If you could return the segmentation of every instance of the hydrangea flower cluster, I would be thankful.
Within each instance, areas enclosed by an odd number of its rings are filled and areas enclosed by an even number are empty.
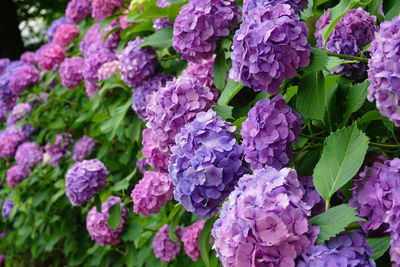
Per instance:
[[[2,211],[2,215],[4,218],[8,220],[9,219],[9,215],[11,211],[14,206],[13,201],[11,200],[5,200],[4,204],[3,202]]]
[[[326,243],[317,245],[307,250],[298,261],[296,267],[306,267],[329,266],[343,266],[366,267],[375,267],[376,265],[373,259],[369,258],[372,254],[372,249],[367,243],[365,238],[361,233],[357,232],[345,232],[331,239]]]
[[[328,52],[343,54],[353,56],[360,56],[362,49],[374,39],[374,34],[377,29],[375,25],[376,17],[371,15],[360,7],[358,8],[349,10],[337,24],[326,42],[326,48]],[[343,74],[344,77],[358,80],[362,80],[366,78],[367,63],[359,62],[356,63],[340,65],[334,72],[336,74]],[[317,47],[323,49],[324,47],[322,33],[324,29],[330,22],[330,10],[328,9],[316,23],[316,30],[314,34],[317,41]]]
[[[165,17],[163,18],[159,18],[153,19],[153,28],[157,31],[167,27],[171,27],[172,25],[169,19],[170,18]],[[158,0],[156,4],[157,6],[163,8],[171,6],[169,5],[171,4],[167,1],[169,0]]]
[[[246,16],[249,10],[251,10],[257,8],[257,6],[273,6],[277,4],[287,4],[293,9],[296,14],[298,14],[307,7],[308,3],[308,0],[244,0],[243,3],[243,14]]]
[[[214,224],[212,235],[215,239],[214,247],[223,266],[253,266],[257,265],[295,267],[295,258],[303,253],[315,242],[319,231],[318,227],[313,226],[309,223],[307,214],[311,207],[307,206],[302,200],[303,195],[300,184],[295,171],[289,168],[284,168],[279,171],[271,167],[267,167],[263,169],[254,170],[253,175],[245,175],[239,180],[238,185],[223,205],[219,218]]]
[[[73,206],[79,206],[88,201],[99,191],[105,187],[107,183],[107,177],[109,173],[103,163],[97,159],[92,159],[90,160],[83,160],[83,161],[74,163],[68,171],[66,175],[66,187],[65,191],[68,198]]]
[[[32,110],[32,106],[28,103],[27,102],[23,102],[16,105],[14,107],[12,110],[12,111],[7,120],[7,127],[13,128],[20,120],[26,117],[30,114]]]
[[[51,157],[51,161],[50,162],[53,167],[57,166],[61,158],[64,158],[70,155],[68,148],[72,143],[72,137],[70,134],[65,133],[56,135],[55,143],[52,147],[49,141],[46,145],[45,148],[46,153]]]
[[[234,26],[239,22],[240,16],[240,7],[236,5],[236,0],[230,0],[221,1],[217,0],[190,0],[188,4],[184,5],[181,9],[174,23],[173,38],[173,47],[177,52],[182,54],[182,59],[193,61],[198,61],[202,59],[206,59],[212,56],[217,45],[218,37],[229,35],[229,28]]]
[[[143,146],[142,153],[145,158],[146,158],[146,162],[155,170],[165,172],[167,172],[168,169],[169,151],[165,152],[161,152],[158,148],[156,144],[157,140],[153,133],[154,132],[150,129],[148,128],[143,130],[142,135],[142,142]]]
[[[169,232],[169,228],[168,224],[167,224],[162,227],[159,230],[156,234],[153,240],[152,246],[153,246],[154,253],[156,257],[161,259],[161,261],[165,262],[169,262],[173,261],[176,255],[180,253],[180,245],[174,242],[170,239]],[[183,229],[178,226],[177,226],[175,232],[179,242],[180,243],[181,238],[183,230]]]
[[[18,185],[24,180],[28,177],[31,172],[31,170],[27,167],[25,166],[15,165],[13,166],[7,170],[7,174],[6,178],[8,186],[12,188],[14,188]]]
[[[36,63],[35,54],[36,53],[28,51],[26,52],[25,52],[21,55],[20,60],[25,63],[27,64],[31,64],[34,65]],[[1,76],[1,72],[0,70],[0,74]]]
[[[371,57],[368,63],[368,78],[370,82],[368,99],[371,101],[376,100],[377,107],[381,113],[395,123],[396,127],[400,127],[400,106],[399,101],[400,97],[399,80],[400,56],[398,52],[400,48],[400,35],[399,31],[400,25],[400,16],[396,16],[392,21],[386,21],[380,24],[380,28],[371,44],[369,50]]]
[[[164,206],[167,202],[167,201],[172,199],[173,193],[173,186],[172,182],[169,178],[168,174],[157,172],[146,171],[143,177],[135,187],[132,191],[131,196],[133,200],[134,204],[134,213],[141,214],[146,217],[153,213],[155,214],[160,212],[160,208]]]
[[[61,17],[61,18],[54,20],[51,24],[47,31],[47,36],[49,41],[52,42],[55,34],[58,28],[62,25],[69,24],[73,24],[73,22],[68,19],[64,17]]]
[[[7,128],[0,136],[0,156],[3,158],[9,158],[13,156],[18,146],[22,143],[30,136],[31,132],[30,125],[26,125],[26,126],[15,129],[14,127],[10,128]]]
[[[160,89],[166,85],[166,82],[172,80],[174,76],[162,74],[164,73],[160,73],[142,82],[139,86],[135,87],[132,91],[133,95],[132,96],[132,109],[135,111],[139,118],[145,121],[147,117],[146,111],[147,101],[147,96]]]
[[[115,8],[119,8],[123,7],[123,0],[92,0],[92,17],[97,21],[101,21],[110,16],[113,12]]]
[[[200,258],[201,254],[199,247],[199,236],[204,226],[205,222],[205,220],[199,220],[197,221],[191,225],[185,228],[185,231],[182,236],[182,243],[183,241],[185,251],[190,258],[194,261],[196,261]]]
[[[307,206],[311,207],[311,217],[313,217],[324,212],[325,212],[325,205],[326,205],[325,201],[319,194],[314,185],[312,176],[299,176],[299,180],[303,187],[302,189],[303,193],[303,201]]]
[[[243,149],[237,144],[234,133],[227,133],[235,131],[235,127],[224,121],[212,110],[199,113],[193,121],[185,125],[175,139],[177,144],[171,150],[172,154],[169,161],[169,174],[175,186],[174,195],[175,199],[181,203],[187,211],[194,213],[203,217],[210,217],[215,213],[219,205],[229,194],[233,189],[239,179],[247,170],[242,161],[243,153]]]
[[[148,169],[146,159],[143,159],[137,158],[136,163],[136,165],[140,173],[141,172],[143,175]]]
[[[83,75],[84,79],[91,83],[95,85],[100,80],[98,75],[98,71],[100,68],[104,63],[112,61],[116,59],[116,58],[115,54],[108,49],[102,46],[92,46],[86,54],[84,60],[83,71]]]
[[[297,68],[309,66],[310,56],[311,45],[307,42],[308,32],[308,28],[304,22],[299,22],[299,18],[289,6],[285,4],[278,4],[274,6],[259,6],[248,11],[248,15],[244,17],[244,21],[236,32],[233,40],[232,68],[230,74],[231,78],[237,81],[242,81],[244,85],[250,87],[256,91],[266,91],[271,94],[277,94],[284,79],[295,77]]]
[[[92,10],[91,6],[92,4],[92,0],[72,0],[68,3],[65,14],[68,19],[73,22],[77,23],[81,21],[91,14]]]
[[[90,137],[88,136],[84,136],[78,140],[74,146],[73,151],[73,160],[77,162],[82,161],[92,153],[92,150],[95,145],[95,141]]]
[[[214,104],[213,100],[214,96],[208,87],[204,86],[200,81],[194,78],[181,76],[173,81],[166,82],[166,86],[154,93],[148,97],[148,105],[146,109],[147,115],[147,127],[153,129],[153,141],[157,140],[157,145],[161,152],[168,152],[171,146],[175,145],[175,137],[184,125],[190,122],[195,118],[196,114],[202,111],[206,111],[211,108]]]
[[[110,78],[114,75],[120,71],[120,65],[118,60],[113,60],[115,61],[110,61],[105,63],[99,68],[98,72],[98,76],[99,80],[106,80]]]
[[[302,123],[300,114],[287,105],[282,95],[277,95],[271,100],[268,98],[258,101],[255,107],[250,110],[248,114],[248,118],[243,122],[241,132],[240,132],[243,137],[242,148],[243,146],[246,161],[251,164],[252,169],[258,169],[267,166],[271,166],[279,170],[292,161],[292,141],[298,141],[298,136],[302,129]]]
[[[60,72],[61,82],[65,87],[69,89],[74,90],[77,85],[83,80],[83,67],[84,59],[81,57],[73,56],[73,57],[65,59],[61,64],[59,74]]]
[[[11,61],[7,58],[0,58],[0,75],[4,75],[3,74],[10,63]]]
[[[101,213],[97,212],[96,207],[94,207],[88,212],[86,223],[86,227],[92,239],[97,243],[102,246],[109,245],[117,245],[120,241],[120,235],[123,230],[124,223],[128,216],[127,208],[123,208],[122,210],[120,222],[116,230],[114,230],[108,225],[107,220],[109,216],[109,211],[112,206],[120,204],[121,207],[123,207],[123,203],[121,203],[121,199],[119,197],[111,196],[103,203],[101,209]]]
[[[67,57],[66,52],[64,48],[56,44],[52,44],[48,46],[47,46],[40,51],[38,58],[38,66],[44,71],[53,71],[58,68],[58,67],[64,60]]]
[[[97,23],[92,25],[86,33],[81,42],[80,43],[80,47],[79,45],[80,50],[84,56],[90,51],[92,46],[95,48],[102,46],[102,36],[100,30],[100,25],[101,24]]]
[[[27,168],[32,168],[42,162],[43,156],[43,152],[40,146],[40,145],[35,142],[26,142],[22,144],[18,147],[18,148],[15,155],[15,159],[17,163],[19,166],[23,166]]]
[[[103,45],[110,50],[116,53],[119,42],[121,39],[120,35],[121,31],[121,29],[118,29],[112,32],[110,31],[112,31],[114,27],[120,26],[119,20],[117,19],[116,19],[110,23],[104,30],[102,35],[103,37],[109,33],[110,32],[111,32],[108,36]]]
[[[28,65],[26,64],[16,69],[9,83],[9,87],[14,94],[18,95],[28,88],[31,84],[37,83],[39,79],[39,73],[36,68],[32,65]]]
[[[155,53],[154,49],[151,47],[146,47],[140,48],[139,45],[143,42],[138,36],[134,41],[130,41],[126,47],[122,51],[118,56],[121,67],[121,76],[125,83],[130,86],[138,86],[146,79],[152,76],[154,73],[158,63]]]
[[[64,24],[66,25],[61,25],[57,30],[54,36],[53,42],[61,46],[62,47],[66,47],[71,43],[72,43],[75,38],[79,36],[79,27],[75,24]]]

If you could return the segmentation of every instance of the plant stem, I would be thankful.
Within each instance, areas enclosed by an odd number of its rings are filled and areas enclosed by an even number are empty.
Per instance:
[[[330,198],[326,200],[325,210],[327,211],[329,209],[330,203]]]
[[[344,59],[356,60],[362,62],[368,62],[368,58],[359,57],[347,55],[335,53],[325,51],[327,52],[325,53],[329,56],[333,56]]]
[[[383,144],[373,142],[369,142],[370,145],[381,147],[392,148],[400,148],[400,145]]]

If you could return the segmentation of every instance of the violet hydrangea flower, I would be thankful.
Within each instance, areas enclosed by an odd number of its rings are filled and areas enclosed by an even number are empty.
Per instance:
[[[110,61],[105,63],[99,68],[98,73],[98,77],[100,81],[102,80],[106,80],[110,78],[114,75],[118,73],[120,70],[120,65],[118,60],[113,60],[115,61]]]
[[[199,247],[199,238],[200,234],[203,229],[205,221],[206,220],[199,220],[197,221],[191,225],[185,228],[185,231],[182,236],[182,240],[186,254],[194,261],[196,261],[200,258],[201,254]]]
[[[18,146],[30,137],[31,131],[30,125],[26,125],[17,129],[13,127],[8,128],[3,132],[1,133],[0,138],[0,156],[3,158],[9,158],[13,156]]]
[[[74,90],[77,85],[83,80],[83,67],[84,59],[81,57],[73,56],[75,57],[68,58],[63,61],[60,66],[60,72],[61,82],[65,87],[69,89]]]
[[[180,245],[174,242],[170,239],[169,232],[169,227],[167,224],[162,227],[159,230],[156,234],[154,238],[152,243],[155,256],[161,260],[163,262],[169,262],[173,261],[176,255],[180,253]],[[178,226],[177,225],[175,233],[178,238],[179,244],[182,235],[183,229]]]
[[[313,217],[322,213],[325,212],[325,205],[326,205],[325,201],[319,194],[314,185],[312,176],[299,176],[299,180],[303,187],[302,189],[303,193],[303,202],[309,207],[311,207],[311,217]]]
[[[143,159],[137,158],[136,163],[136,165],[140,173],[141,172],[143,175],[148,169],[146,159]]]
[[[142,153],[145,158],[146,158],[146,162],[155,170],[165,172],[169,171],[168,170],[169,151],[165,152],[161,152],[157,146],[157,139],[155,135],[153,133],[152,129],[147,128],[143,130],[142,135],[142,142],[143,146]]]
[[[92,0],[71,0],[68,4],[65,13],[66,17],[71,21],[77,23],[81,21],[91,14],[92,10]]]
[[[36,57],[34,52],[28,51],[26,52],[25,52],[21,55],[20,60],[25,63],[28,64],[32,64],[33,66],[36,62],[36,58],[35,60]],[[0,70],[0,74],[1,76],[1,72]]]
[[[7,120],[7,127],[14,128],[15,125],[22,119],[26,117],[31,113],[32,109],[32,108],[31,104],[27,102],[23,102],[18,104],[13,107],[12,111]]]
[[[244,85],[250,87],[255,91],[266,91],[271,94],[277,94],[284,79],[294,77],[297,73],[297,68],[309,66],[310,56],[311,45],[307,42],[308,32],[308,28],[304,22],[299,22],[299,18],[289,6],[284,4],[278,4],[274,6],[259,6],[249,11],[239,29],[235,34],[233,43],[232,66],[230,73],[230,77],[236,81],[242,81]]]
[[[299,14],[302,10],[306,8],[308,4],[308,0],[244,0],[243,3],[243,14],[246,16],[249,10],[251,10],[257,7],[258,6],[273,6],[277,4],[287,4],[293,9],[296,14]]]
[[[73,24],[73,22],[68,19],[64,17],[62,17],[53,21],[48,29],[46,34],[47,34],[48,39],[50,42],[53,41],[53,38],[58,28],[62,25],[69,24]]]
[[[153,19],[153,28],[157,31],[167,27],[171,27],[172,25],[169,19],[170,18],[164,17],[163,18],[159,18]],[[171,6],[169,5],[171,4],[167,1],[169,0],[158,0],[156,4],[157,6],[163,8]]]
[[[243,156],[243,151],[236,141],[235,135],[227,132],[235,132],[235,127],[224,121],[211,109],[207,112],[198,113],[195,119],[184,126],[176,137],[176,146],[171,148],[172,154],[169,161],[169,174],[175,186],[174,195],[175,199],[181,203],[188,211],[204,217],[210,217],[215,213],[219,205],[229,194],[233,189],[240,177],[248,171],[242,160]]]
[[[87,53],[84,58],[83,73],[84,79],[88,81],[93,84],[95,84],[100,80],[98,75],[98,71],[100,68],[104,63],[112,61],[116,59],[116,55],[106,48],[102,46],[95,46],[97,47],[92,46]]]
[[[68,198],[73,206],[79,206],[88,201],[99,191],[105,187],[107,183],[107,177],[109,173],[103,163],[97,159],[92,159],[90,160],[83,160],[83,161],[74,163],[68,171],[66,175],[66,187],[65,191]]]
[[[18,148],[15,155],[15,159],[18,165],[20,166],[24,166],[28,168],[32,168],[42,162],[43,156],[43,152],[40,146],[40,145],[35,142],[26,142],[22,144],[18,147]]]
[[[100,25],[101,24],[97,23],[91,26],[82,39],[79,46],[80,50],[84,56],[90,51],[91,46],[98,47],[102,46],[102,36],[100,30]]]
[[[9,219],[9,215],[11,211],[14,206],[13,201],[11,200],[5,200],[2,207],[2,217],[3,217],[8,220]]]
[[[39,73],[36,68],[32,65],[25,65],[16,69],[9,83],[9,87],[14,94],[17,95],[28,89],[29,86],[39,81]]]
[[[70,155],[70,150],[69,152],[68,148],[72,143],[72,137],[71,135],[67,133],[62,133],[64,134],[60,134],[56,135],[56,137],[55,142],[53,146],[48,142],[45,147],[46,152],[51,158],[50,162],[53,167],[57,166],[61,158],[64,158]]]
[[[74,39],[79,36],[79,27],[75,24],[64,24],[66,25],[61,25],[57,30],[54,36],[53,42],[61,46],[62,47],[66,47],[73,42]]]
[[[9,187],[14,188],[18,185],[24,180],[28,177],[31,172],[30,168],[29,168],[26,166],[15,165],[13,166],[7,170],[7,178],[6,176],[7,183]]]
[[[95,141],[90,137],[88,136],[84,136],[78,140],[74,146],[73,151],[73,160],[76,161],[83,161],[88,155],[89,157],[91,153],[94,146],[95,146]]]
[[[52,44],[48,46],[47,46],[40,51],[38,58],[38,66],[44,71],[53,71],[57,69],[58,67],[64,60],[67,56],[66,52],[64,48],[56,44]]]
[[[117,48],[119,43],[121,39],[120,35],[121,31],[121,29],[118,29],[109,34],[103,45],[110,50],[114,52],[117,52]],[[110,23],[104,30],[102,36],[104,36],[114,29],[115,27],[120,26],[119,19],[116,19]]]
[[[0,76],[3,75],[3,74],[8,66],[11,62],[10,59],[6,58],[0,58]]]
[[[113,12],[115,8],[119,8],[123,7],[123,0],[92,0],[92,17],[97,21],[101,21],[110,16]]]

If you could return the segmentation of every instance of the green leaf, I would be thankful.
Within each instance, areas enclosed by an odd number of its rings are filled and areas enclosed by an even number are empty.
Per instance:
[[[239,94],[240,90],[245,86],[240,82],[236,82],[233,80],[229,78],[226,85],[224,90],[222,92],[218,100],[218,104],[221,105],[225,105],[229,104],[229,103],[238,92]]]
[[[217,114],[219,116],[224,120],[231,119],[233,119],[232,114],[233,107],[232,106],[224,105],[218,105],[213,108],[213,109]]]
[[[335,236],[341,232],[344,231],[347,226],[352,223],[362,220],[361,218],[357,217],[354,209],[346,204],[342,204],[331,208],[325,212],[314,217],[310,219],[310,223],[320,227],[320,234],[319,232],[317,243],[322,243],[326,241]]]
[[[205,266],[210,267],[210,263],[209,250],[210,250],[209,241],[211,230],[218,216],[214,216],[206,221],[202,230],[199,236],[199,247],[201,252],[201,256]]]
[[[353,125],[339,130],[334,133],[331,133],[325,140],[322,155],[313,172],[313,180],[316,189],[325,200],[330,201],[331,196],[354,176],[360,168],[365,156],[368,146],[368,137],[361,131],[357,128],[357,124],[355,122]]]
[[[366,113],[359,119],[358,120],[358,124],[360,125],[371,122],[371,121],[378,120],[385,120],[386,118],[385,116],[381,115],[381,113],[377,110],[373,110]]]
[[[169,236],[172,241],[176,243],[178,243],[178,239],[175,232],[176,230],[176,217],[174,217],[174,219],[170,222],[169,227]]]
[[[129,183],[132,178],[133,178],[137,171],[137,168],[135,168],[133,172],[132,172],[127,176],[123,179],[115,184],[112,188],[113,191],[118,191],[125,190],[129,187]]]
[[[310,65],[303,70],[306,72],[317,72],[321,70],[326,70],[326,66],[328,62],[328,57],[326,53],[322,50],[318,48],[312,48],[312,53],[310,59]]]
[[[126,242],[127,241],[133,241],[138,240],[139,237],[142,232],[142,227],[140,223],[138,222],[132,221],[134,222],[130,222],[122,236],[122,240]]]
[[[359,110],[365,101],[368,93],[367,89],[369,85],[369,81],[365,80],[364,82],[356,84],[356,85],[349,89],[349,93],[347,101],[346,109],[345,113],[343,117],[343,125],[345,125],[350,117],[351,114]]]
[[[323,72],[319,72],[311,73],[303,77],[299,84],[296,103],[297,110],[305,117],[308,118],[323,121],[325,113],[325,102],[324,79]]]
[[[60,129],[64,129],[66,125],[65,124],[62,118],[60,117],[58,117],[47,126],[49,129],[53,129],[55,130]]]
[[[113,139],[116,133],[118,126],[120,126],[125,116],[132,104],[132,100],[130,97],[127,102],[124,105],[117,107],[113,115],[111,120],[109,120],[103,123],[100,128],[103,133],[106,133],[111,132],[109,136],[109,140]]]
[[[172,27],[168,27],[160,30],[151,35],[148,36],[140,45],[140,47],[150,46],[164,48],[168,48],[172,46],[173,29]]]
[[[390,236],[386,236],[382,237],[372,238],[367,238],[367,242],[370,247],[372,248],[373,252],[371,258],[375,260],[381,257],[390,247]]]
[[[343,59],[335,57],[329,57],[327,62],[326,67],[327,71],[331,73],[332,72],[339,66],[342,64],[347,63],[347,61]]]
[[[289,86],[291,87],[287,88],[285,96],[284,95],[286,103],[288,103],[292,98],[292,97],[296,95],[298,91],[298,86]]]
[[[236,120],[231,124],[234,126],[235,126],[237,131],[240,132],[242,128],[242,123],[249,117],[244,116],[246,117],[241,117]]]
[[[115,231],[118,227],[119,226],[121,217],[122,209],[120,205],[120,202],[118,202],[112,206],[109,210],[109,216],[106,221],[107,221],[108,225]]]
[[[225,79],[227,71],[227,67],[224,50],[220,49],[216,56],[213,67],[214,81],[215,86],[221,91],[224,89],[225,85]]]
[[[177,203],[174,207],[170,213],[168,217],[168,219],[170,222],[181,209],[182,207],[183,206],[179,203]]]
[[[396,0],[383,0],[383,9],[385,16],[385,20],[391,20],[395,17],[400,13],[400,1]]]
[[[101,213],[102,209],[101,208],[102,203],[100,199],[100,197],[97,193],[95,196],[95,201],[96,211],[100,213]]]

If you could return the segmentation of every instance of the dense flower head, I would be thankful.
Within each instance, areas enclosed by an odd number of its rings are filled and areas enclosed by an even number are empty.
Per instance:
[[[199,247],[199,236],[204,226],[205,220],[199,220],[197,221],[191,225],[185,228],[185,231],[182,236],[182,240],[186,254],[194,261],[196,261],[200,258],[201,254]]]
[[[110,50],[116,53],[118,45],[121,39],[120,35],[121,31],[121,29],[117,29],[108,35],[108,36],[104,43],[104,46]],[[114,29],[115,27],[120,26],[119,20],[117,19],[115,19],[105,28],[102,35],[104,36],[106,35]]]
[[[158,64],[154,49],[155,48],[149,47],[145,47],[141,48],[139,47],[143,40],[138,37],[134,41],[130,41],[126,47],[122,50],[118,57],[121,67],[121,75],[124,82],[130,86],[138,86],[146,79],[153,75]]]
[[[243,3],[243,14],[246,16],[249,10],[251,10],[257,8],[257,6],[273,6],[277,4],[287,4],[293,9],[296,14],[299,14],[302,10],[306,8],[308,4],[308,0],[244,0]]]
[[[101,24],[97,23],[91,26],[82,39],[79,46],[80,50],[84,56],[90,51],[91,46],[97,47],[102,46],[102,35],[100,31],[100,25]]]
[[[304,22],[299,22],[299,18],[289,6],[285,4],[278,4],[274,6],[259,6],[249,11],[238,31],[236,31],[233,42],[232,67],[230,75],[235,81],[241,80],[245,86],[250,87],[256,91],[266,91],[271,94],[277,94],[284,79],[293,77],[297,74],[296,70],[300,67],[304,67],[309,65],[311,45],[307,42],[308,32],[308,28]]]
[[[167,224],[162,227],[159,230],[156,234],[153,240],[152,244],[155,256],[164,262],[169,262],[173,261],[176,255],[180,253],[180,245],[174,242],[170,239],[169,232],[169,228],[168,224]],[[178,238],[178,243],[180,243],[181,238],[183,231],[182,227],[177,226],[175,231],[176,235]]]
[[[84,79],[88,81],[93,84],[95,84],[100,80],[98,75],[98,71],[100,68],[104,63],[112,61],[116,59],[116,58],[115,54],[108,49],[100,45],[96,45],[98,46],[92,46],[84,57],[83,74]]]
[[[311,207],[311,217],[313,217],[324,212],[325,212],[325,201],[319,194],[314,185],[312,176],[299,176],[299,180],[303,187],[302,189],[303,193],[303,201],[307,206]]]
[[[400,77],[399,79],[400,71],[400,16],[399,16],[390,21],[386,21],[380,24],[380,28],[371,44],[369,50],[371,57],[368,63],[368,78],[370,82],[368,99],[371,101],[376,100],[377,107],[381,113],[395,123],[396,127],[400,127]]]
[[[242,146],[244,150],[245,160],[251,164],[252,169],[258,169],[268,165],[277,169],[281,169],[292,161],[292,141],[298,141],[298,136],[302,129],[302,123],[300,114],[287,105],[282,95],[277,95],[271,100],[268,98],[258,101],[256,106],[251,109],[248,114],[248,118],[242,124],[241,134],[243,138]]]
[[[0,77],[0,121],[3,121],[7,116],[8,111],[12,110],[13,107],[18,98],[10,89],[7,83],[2,84],[2,80]]]
[[[52,44],[48,46],[47,46],[40,51],[38,58],[38,66],[44,71],[53,71],[58,68],[58,67],[64,60],[67,56],[66,52],[64,48],[56,44]]]
[[[61,25],[57,30],[54,36],[53,41],[55,43],[63,47],[66,47],[73,42],[74,39],[79,36],[79,27],[75,24],[64,24],[66,25]]]
[[[26,52],[25,52],[21,55],[20,60],[25,63],[28,64],[32,64],[32,65],[36,63],[36,59],[35,59],[36,57],[34,52],[28,51]],[[1,75],[1,70],[0,73]]]
[[[167,27],[171,27],[172,25],[169,19],[170,18],[164,17],[163,18],[159,18],[153,19],[153,28],[157,31]],[[162,8],[169,7],[170,5],[170,3],[166,0],[158,0],[156,4],[157,6]]]
[[[113,12],[115,8],[119,8],[123,7],[123,0],[92,0],[92,17],[97,21],[101,21],[110,16]]]
[[[2,207],[2,215],[5,219],[9,219],[9,215],[11,211],[14,206],[13,201],[11,200],[5,200]]]
[[[146,159],[143,159],[137,158],[136,163],[136,165],[140,173],[141,172],[143,175],[148,169]]]
[[[215,213],[219,205],[229,194],[233,189],[239,179],[247,170],[242,160],[243,156],[243,149],[238,145],[234,134],[229,132],[234,132],[236,128],[228,123],[223,121],[212,109],[207,112],[200,112],[193,121],[185,125],[176,137],[176,145],[170,149],[172,153],[169,162],[169,174],[175,186],[174,195],[175,199],[181,203],[188,211],[204,217],[210,217]]]
[[[175,137],[180,131],[183,126],[193,120],[197,113],[209,110],[214,104],[214,96],[210,89],[195,78],[189,77],[181,77],[167,82],[165,87],[162,88],[148,97],[148,105],[146,109],[147,115],[147,127],[153,130],[154,136],[153,140],[157,140],[157,145],[161,152],[168,152],[171,146],[175,145]]]
[[[360,56],[364,46],[370,43],[374,38],[374,34],[377,29],[375,25],[376,17],[371,15],[360,7],[356,9],[350,9],[336,25],[329,37],[326,43],[326,51],[353,56]],[[362,80],[366,78],[367,64],[363,62],[356,62],[358,63],[346,64],[342,64],[333,72],[336,74],[343,74],[344,77],[358,80]],[[322,33],[325,28],[330,22],[330,16],[329,18],[330,9],[328,9],[316,23],[316,30],[314,34],[317,41],[317,47],[323,49],[324,47]]]
[[[105,63],[99,68],[98,72],[98,76],[99,80],[106,80],[108,79],[120,71],[120,65],[118,60],[113,60],[115,61],[110,61]]]
[[[182,59],[193,61],[198,61],[202,59],[206,59],[212,56],[217,45],[218,37],[229,35],[229,29],[237,24],[240,18],[240,7],[236,5],[236,0],[230,0],[220,1],[218,0],[191,0],[182,7],[174,23],[173,38],[173,46],[176,51],[182,54]]]
[[[16,69],[9,83],[9,86],[12,92],[16,95],[18,95],[25,90],[31,85],[38,82],[39,80],[39,73],[36,68],[32,65],[30,65],[26,64],[26,65],[20,67]]]
[[[96,207],[94,207],[90,210],[87,216],[86,225],[88,231],[92,239],[97,243],[102,246],[109,245],[117,245],[120,241],[120,235],[123,230],[125,221],[128,217],[127,208],[123,208],[122,210],[120,222],[116,230],[114,230],[108,225],[107,220],[109,216],[109,211],[111,207],[118,204],[122,207],[124,206],[119,197],[111,196],[103,203],[101,209],[101,213],[97,212]]]
[[[160,208],[164,206],[167,202],[167,201],[172,199],[173,193],[173,186],[172,182],[169,178],[168,174],[159,172],[146,171],[143,177],[131,192],[131,196],[133,200],[134,206],[134,213],[141,214],[147,217],[151,214],[155,214],[160,212]]]
[[[71,0],[68,4],[65,13],[66,17],[71,21],[77,23],[81,21],[91,14],[92,10],[92,0]]]
[[[239,180],[238,185],[230,195],[228,200],[223,204],[219,219],[214,224],[212,235],[215,239],[214,247],[223,266],[267,266],[276,267],[280,266],[295,267],[295,258],[304,253],[306,249],[313,245],[317,237],[319,231],[318,227],[312,226],[308,220],[308,215],[311,208],[302,201],[303,192],[295,170],[288,168],[284,168],[279,171],[271,167],[267,167],[263,169],[254,170],[253,175],[245,175]]]
[[[73,151],[73,160],[76,161],[82,161],[91,154],[92,150],[95,145],[95,140],[88,136],[83,136],[78,140],[74,146]]]
[[[107,183],[107,177],[109,173],[103,163],[97,159],[93,159],[89,160],[83,160],[83,161],[74,163],[68,171],[66,175],[66,194],[68,198],[73,206],[79,206],[88,201],[99,191],[103,189]]]
[[[32,168],[42,162],[43,156],[43,152],[40,146],[40,145],[35,142],[24,142],[24,143],[20,145],[17,149],[15,156],[16,163],[20,166],[24,166],[28,168]]]
[[[0,76],[2,75],[8,66],[11,62],[8,58],[0,58]]]
[[[57,166],[61,158],[64,158],[70,155],[70,150],[69,152],[68,148],[72,143],[72,138],[71,134],[65,133],[61,134],[56,135],[56,138],[53,147],[49,141],[46,145],[45,148],[46,153],[51,157],[51,158],[50,162],[52,166]]]
[[[6,176],[7,183],[9,187],[14,188],[18,185],[24,180],[28,177],[31,172],[30,168],[26,167],[28,166],[15,165],[13,166],[7,170],[7,178]]]
[[[66,59],[61,63],[60,67],[60,71],[59,71],[61,79],[61,83],[67,88],[73,90],[83,79],[83,67],[84,59],[81,57],[74,56]]]
[[[54,20],[51,24],[47,31],[47,36],[49,41],[52,42],[55,34],[58,28],[62,25],[68,24],[72,24],[75,22],[73,22],[68,19],[64,17],[61,17],[61,18]]]
[[[366,239],[360,232],[354,231],[356,232],[345,232],[331,239],[326,243],[317,245],[309,249],[298,259],[296,267],[316,267],[323,266],[352,267],[375,267],[376,265],[373,259],[370,258],[372,251],[371,247],[367,244]]]
[[[32,108],[31,104],[27,102],[23,102],[18,104],[13,107],[12,111],[7,120],[7,127],[13,127],[22,119],[26,117],[31,113],[32,109]]]
[[[153,129],[148,128],[143,130],[142,135],[142,142],[143,146],[142,153],[143,155],[146,159],[146,161],[154,170],[167,172],[168,169],[169,151],[165,152],[161,152],[158,147],[157,144],[157,138],[154,134],[152,130]]]
[[[30,125],[26,125],[17,129],[13,127],[10,127],[5,130],[0,136],[0,156],[3,158],[8,158],[13,156],[18,146],[26,140],[28,139],[31,133],[31,129]]]
[[[145,120],[147,119],[146,109],[148,101],[147,100],[147,96],[157,91],[166,85],[166,82],[173,79],[173,75],[167,75],[160,73],[142,82],[139,86],[135,87],[132,91],[133,92],[132,99],[132,108],[136,113],[140,119]]]

